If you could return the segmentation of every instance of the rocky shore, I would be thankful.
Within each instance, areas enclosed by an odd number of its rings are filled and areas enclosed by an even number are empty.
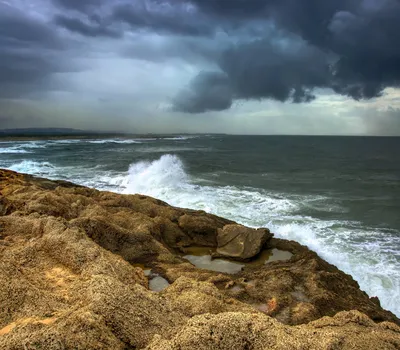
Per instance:
[[[274,238],[268,229],[251,229],[205,212],[172,207],[162,201],[142,195],[123,195],[91,189],[61,181],[52,181],[0,169],[0,349],[211,349],[400,349],[400,320],[389,311],[382,309],[377,298],[368,296],[351,277],[325,261],[315,253],[295,242]]]

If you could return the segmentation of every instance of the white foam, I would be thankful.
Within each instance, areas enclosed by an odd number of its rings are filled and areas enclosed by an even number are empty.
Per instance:
[[[124,184],[126,188],[124,192],[131,193],[141,193],[155,196],[157,195],[165,197],[172,190],[176,190],[183,186],[186,186],[188,182],[188,178],[183,168],[182,163],[178,157],[169,154],[167,155],[163,155],[159,160],[151,162],[139,162],[131,165],[129,169],[129,174]]]
[[[80,143],[84,142],[80,139],[62,139],[58,140],[53,140],[47,141],[51,144],[73,144]]]
[[[181,141],[187,140],[195,137],[183,136],[178,136],[176,137],[167,137],[162,139],[166,140]]]
[[[385,233],[374,231],[365,231],[369,228],[357,227],[349,228],[349,223],[333,221],[320,221],[313,218],[284,218],[281,222],[272,220],[268,225],[279,237],[300,242],[316,252],[323,258],[354,277],[360,285],[361,289],[366,291],[371,296],[378,296],[383,307],[392,311],[400,316],[400,308],[398,302],[400,298],[400,269],[399,252],[387,252],[385,245],[386,238]],[[400,246],[400,238],[392,235],[389,242],[393,246]]]
[[[167,154],[173,152],[181,152],[200,151],[208,151],[208,149],[204,148],[184,147],[175,147],[171,146],[157,147],[150,147],[146,147],[138,148],[134,151],[138,152],[143,153],[163,153]]]
[[[7,168],[9,169],[18,172],[36,175],[47,176],[52,179],[57,172],[57,170],[51,163],[47,162],[39,162],[28,160],[24,160],[24,161],[12,165]]]
[[[13,146],[9,147],[4,148],[4,147],[0,148],[0,153],[7,154],[16,154],[20,153],[21,154],[28,153],[32,153],[31,149],[42,148],[46,146],[42,143],[37,142],[33,141],[23,142],[18,142],[12,141],[14,142],[4,142],[4,144]]]
[[[12,147],[8,148],[0,148],[0,154],[15,154],[32,153],[25,150],[21,149],[17,147]]]
[[[124,144],[138,144],[142,143],[142,142],[138,140],[126,139],[105,139],[103,140],[94,140],[86,141],[87,143],[96,144],[105,144],[109,143]]]
[[[44,148],[46,147],[46,141],[29,141],[21,144],[20,147],[25,148],[31,149]]]

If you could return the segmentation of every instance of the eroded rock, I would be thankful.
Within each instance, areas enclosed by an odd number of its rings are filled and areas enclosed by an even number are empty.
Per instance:
[[[230,224],[225,226],[221,229],[218,229],[217,240],[217,253],[218,255],[232,258],[240,260],[246,260],[252,258],[260,253],[266,242],[272,238],[273,234],[267,229],[262,228],[260,229],[256,229],[248,228],[244,226],[236,224]]]

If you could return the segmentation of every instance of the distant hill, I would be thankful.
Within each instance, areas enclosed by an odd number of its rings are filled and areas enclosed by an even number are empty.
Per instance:
[[[26,136],[30,137],[39,136],[68,136],[73,135],[71,136],[82,135],[89,135],[106,134],[103,132],[99,132],[83,130],[68,128],[19,128],[17,129],[4,129],[0,130],[0,136]]]
[[[181,133],[170,133],[166,134],[150,133],[143,134],[127,133],[108,131],[102,131],[84,130],[69,128],[18,128],[16,129],[0,129],[0,138],[8,138],[13,139],[28,138],[33,139],[40,138],[61,138],[65,137],[74,138],[98,138],[96,137],[107,138],[120,137],[124,138],[135,137],[161,137],[159,138],[168,137],[190,135],[199,135],[201,134]],[[226,135],[224,134],[212,134],[215,135]]]

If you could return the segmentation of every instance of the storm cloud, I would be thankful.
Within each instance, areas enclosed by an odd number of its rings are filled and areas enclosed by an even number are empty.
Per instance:
[[[25,15],[23,12],[16,9],[9,8],[4,5],[0,4],[0,98],[19,96],[23,96],[46,87],[52,74],[68,70],[67,65],[59,59],[59,55],[66,49],[65,42],[62,41],[55,32],[42,21]]]
[[[219,17],[230,20],[236,30],[255,27],[259,37],[245,37],[240,39],[221,55],[217,63],[222,73],[226,74],[232,93],[232,99],[255,99],[272,98],[280,101],[307,102],[314,100],[313,90],[317,88],[331,88],[337,93],[357,99],[367,99],[379,96],[385,88],[400,86],[400,46],[396,43],[400,42],[400,2],[395,0],[375,1],[320,1],[316,0],[296,1],[292,0],[272,1],[255,1],[247,2],[239,0],[227,1],[199,1],[195,1],[199,9],[213,18]],[[215,98],[208,104],[202,92],[211,87],[202,85],[199,89],[198,100],[192,103],[204,105],[203,111],[207,111],[215,102]],[[275,34],[270,32],[270,22],[275,27]],[[222,102],[227,96],[221,96]],[[202,109],[196,108],[198,112]]]
[[[119,31],[104,25],[100,22],[96,21],[96,17],[87,20],[86,22],[78,18],[73,18],[61,15],[57,15],[55,18],[55,23],[65,28],[70,31],[78,33],[84,36],[94,37],[101,36],[109,37],[114,38],[118,38],[122,36],[122,33]]]
[[[108,23],[125,23],[133,30],[141,30],[161,34],[197,37],[213,37],[218,47],[217,32],[224,33],[232,38],[230,47],[221,49],[218,55],[208,58],[219,70],[219,74],[226,77],[224,84],[229,86],[220,95],[221,101],[217,102],[215,97],[204,92],[208,90],[217,90],[221,88],[220,82],[214,87],[213,70],[206,75],[202,71],[174,100],[174,109],[195,113],[212,110],[220,110],[222,106],[231,107],[227,100],[271,98],[281,101],[309,102],[314,99],[313,91],[317,88],[330,88],[336,92],[357,99],[368,99],[380,95],[385,88],[398,86],[400,79],[400,45],[400,3],[396,0],[334,0],[321,1],[317,0],[254,0],[250,1],[238,0],[144,0],[133,2],[120,2],[110,7],[109,12],[101,19]],[[77,19],[58,16],[55,22],[73,31],[89,36],[118,36],[117,32],[102,25],[100,20],[97,26],[91,26]],[[87,11],[106,2],[98,0],[56,0],[65,7]],[[182,103],[190,95],[190,101]],[[191,103],[196,108],[187,108]],[[228,90],[232,96],[226,96]]]
[[[324,93],[354,103],[368,103],[384,97],[388,89],[396,90],[400,85],[400,0],[139,0],[32,0],[29,7],[24,0],[0,1],[0,100],[13,99],[13,106],[17,104],[16,100],[43,99],[48,105],[47,111],[55,111],[58,99],[74,110],[76,115],[97,115],[101,112],[116,113],[125,121],[133,115],[150,115],[168,118],[188,118],[192,115],[203,114],[215,118],[244,104],[256,109],[258,102],[289,105],[299,109],[315,104]],[[398,116],[397,112],[386,118],[392,125]],[[2,121],[9,117],[1,109]],[[371,113],[361,113],[371,118]]]

